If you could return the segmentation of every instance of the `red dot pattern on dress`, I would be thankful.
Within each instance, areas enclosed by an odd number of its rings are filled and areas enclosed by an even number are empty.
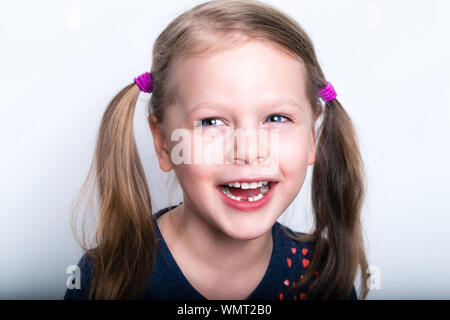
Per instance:
[[[298,250],[300,250],[300,252],[301,256],[299,257],[304,268],[309,267],[310,261],[306,256],[309,252],[308,248],[300,248],[300,249],[296,247],[296,243],[292,240],[292,246],[290,249],[293,255],[296,255]],[[303,293],[293,295],[293,299],[296,300],[299,298],[301,300],[306,300],[307,296],[305,292],[301,292]],[[298,260],[290,258],[292,257],[287,257],[286,262],[289,268],[291,268],[293,264],[293,261],[300,261]],[[290,282],[288,278],[282,282],[285,286],[289,287],[289,285],[295,286],[295,281]],[[280,292],[279,295],[279,299],[281,300],[290,298],[288,297],[283,294],[287,292]],[[301,274],[299,279],[303,279],[304,275],[305,274]],[[317,271],[313,274],[318,275]]]
[[[308,267],[308,266],[310,262],[310,260],[303,258],[302,261],[302,263],[305,268]]]
[[[289,268],[291,268],[292,262],[293,261],[289,258],[287,258],[287,263]]]

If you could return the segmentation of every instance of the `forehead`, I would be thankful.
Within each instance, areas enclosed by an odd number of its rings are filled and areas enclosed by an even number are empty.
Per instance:
[[[216,51],[206,55],[186,57],[174,70],[174,79],[176,87],[178,103],[190,110],[200,103],[206,103],[211,102],[223,105],[261,105],[271,102],[293,100],[302,105],[308,104],[306,93],[306,72],[302,63],[297,59],[277,48],[264,42],[253,40],[224,50]]]

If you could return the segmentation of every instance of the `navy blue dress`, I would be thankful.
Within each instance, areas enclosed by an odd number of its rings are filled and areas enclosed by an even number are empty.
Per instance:
[[[262,279],[256,288],[246,300],[302,300],[306,298],[306,291],[301,288],[294,292],[286,290],[305,272],[311,258],[311,245],[307,243],[302,243],[289,238],[287,234],[302,234],[292,230],[276,221],[272,228],[273,244],[273,250],[268,267]],[[206,300],[206,298],[193,287],[184,276],[171,253],[163,237],[155,220],[160,216],[176,207],[177,205],[160,210],[153,215],[157,241],[157,249],[154,270],[150,282],[142,296],[143,299],[158,300]],[[81,289],[67,289],[64,298],[66,300],[83,300],[87,298],[92,271],[89,258],[85,253],[78,263],[81,273]],[[355,288],[353,287],[349,299],[357,299]]]

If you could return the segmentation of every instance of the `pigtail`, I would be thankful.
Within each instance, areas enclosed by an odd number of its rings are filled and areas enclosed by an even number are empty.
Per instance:
[[[103,116],[98,134],[94,158],[89,175],[95,177],[99,207],[98,223],[95,235],[96,248],[88,250],[85,245],[82,246],[91,258],[93,271],[88,299],[124,299],[137,298],[148,282],[148,277],[152,272],[155,256],[153,249],[156,243],[156,238],[151,215],[152,211],[151,200],[146,179],[134,138],[133,127],[134,110],[140,90],[134,83],[127,86],[116,95],[109,104]]]
[[[336,98],[325,103],[325,112],[323,121],[319,129],[320,135],[316,150],[316,156],[312,176],[312,200],[315,222],[315,229],[311,237],[314,243],[314,250],[313,257],[302,282],[298,286],[308,283],[309,287],[307,299],[346,299],[350,296],[356,274],[360,265],[361,281],[360,298],[364,299],[368,294],[367,281],[367,269],[368,265],[364,251],[360,212],[365,191],[364,182],[363,162],[358,147],[355,132],[350,118]]]

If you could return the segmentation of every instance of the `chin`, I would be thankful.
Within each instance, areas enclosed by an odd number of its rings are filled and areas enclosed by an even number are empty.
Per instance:
[[[272,230],[273,224],[269,224],[262,221],[255,221],[255,219],[244,219],[244,222],[241,217],[241,220],[236,221],[233,223],[228,225],[223,231],[226,234],[231,238],[238,240],[252,240],[257,239],[265,235]]]

